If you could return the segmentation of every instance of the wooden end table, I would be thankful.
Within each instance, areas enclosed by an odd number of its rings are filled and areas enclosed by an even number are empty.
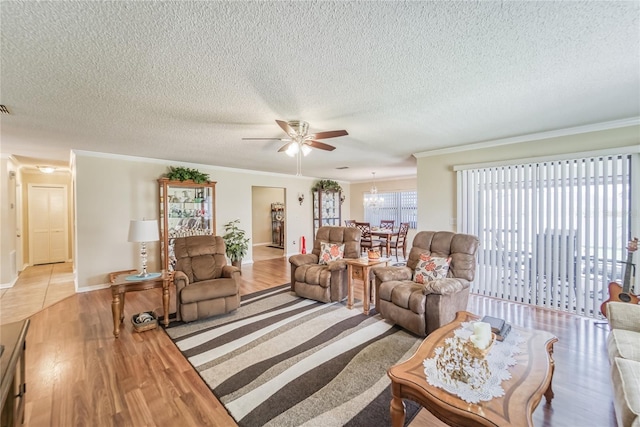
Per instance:
[[[405,406],[402,399],[407,398],[419,403],[446,424],[456,426],[533,426],[532,415],[544,394],[548,404],[553,397],[552,380],[554,369],[553,344],[559,340],[553,335],[544,331],[512,327],[512,331],[516,331],[526,340],[521,345],[521,353],[514,356],[517,361],[516,365],[509,368],[512,378],[501,383],[505,392],[504,396],[473,404],[428,383],[425,377],[423,361],[434,356],[435,349],[443,344],[445,339],[454,335],[454,330],[460,327],[462,322],[480,320],[478,316],[463,311],[458,313],[454,321],[434,331],[426,338],[412,357],[405,362],[392,367],[387,371],[391,381],[392,399],[390,409],[393,426],[403,426],[405,419]]]
[[[163,288],[163,304],[164,316],[163,323],[166,327],[169,323],[169,288],[173,278],[173,272],[162,271],[160,276],[152,278],[144,278],[133,280],[127,280],[127,277],[135,274],[137,270],[127,270],[123,271],[113,272],[109,274],[109,279],[111,284],[112,300],[112,311],[114,328],[113,333],[115,338],[119,338],[120,326],[124,318],[125,293],[129,292],[146,290],[156,288]]]
[[[355,276],[363,281],[363,313],[369,315],[370,301],[371,296],[369,292],[371,282],[370,275],[370,269],[375,266],[383,264],[388,265],[390,258],[369,259],[367,258],[359,258],[355,259],[345,259],[347,264],[348,286],[347,308],[351,309],[353,305],[354,297],[353,281]]]

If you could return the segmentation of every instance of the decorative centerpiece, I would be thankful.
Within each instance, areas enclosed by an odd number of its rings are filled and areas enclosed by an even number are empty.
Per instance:
[[[477,358],[485,358],[495,341],[496,337],[491,331],[491,324],[484,322],[476,322],[473,324],[474,332],[466,343],[469,352]]]
[[[491,374],[485,357],[493,345],[495,338],[491,332],[490,325],[482,322],[475,322],[474,327],[474,332],[469,339],[464,339],[458,336],[455,336],[446,340],[442,351],[436,359],[436,367],[442,374],[442,380],[448,383],[453,383],[457,381],[465,383],[473,389],[478,389],[483,386]]]
[[[516,331],[502,342],[496,342],[497,338],[490,328],[481,324],[487,322],[462,322],[461,326],[453,331],[453,336],[445,339],[443,345],[435,348],[433,356],[425,359],[423,363],[426,379],[429,384],[440,388],[459,397],[465,401],[471,403],[490,400],[504,395],[504,390],[501,385],[502,381],[512,378],[509,368],[517,363],[514,355],[522,352],[518,345],[525,341]],[[490,350],[495,347],[495,351]]]

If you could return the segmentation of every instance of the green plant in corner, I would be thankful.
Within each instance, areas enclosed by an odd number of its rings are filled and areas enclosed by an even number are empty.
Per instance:
[[[232,262],[240,262],[247,253],[249,247],[248,244],[251,239],[246,237],[246,233],[238,227],[240,220],[236,219],[225,224],[224,227],[225,234],[222,236],[226,246],[226,254]]]
[[[209,181],[209,175],[201,172],[195,169],[188,168],[184,167],[169,167],[169,172],[164,176],[171,180],[180,180],[178,181],[192,180],[196,183],[200,184],[205,183]]]
[[[325,191],[338,191],[342,192],[342,188],[339,183],[333,180],[320,180],[312,187],[312,191],[322,190]]]

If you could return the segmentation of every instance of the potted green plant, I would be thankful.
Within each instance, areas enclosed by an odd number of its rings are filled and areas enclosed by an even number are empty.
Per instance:
[[[222,236],[226,246],[226,254],[229,258],[233,266],[241,268],[242,259],[247,253],[249,246],[248,244],[251,239],[246,237],[246,233],[238,227],[241,220],[237,219],[229,222],[224,225],[225,234]]]
[[[200,184],[205,183],[209,181],[209,175],[201,172],[196,169],[189,168],[183,167],[171,167],[170,165],[169,170],[165,175],[165,177],[171,180],[180,180],[178,181],[192,180],[196,183]]]
[[[331,180],[321,180],[317,182],[316,182],[314,186],[312,187],[312,191],[322,190],[325,191],[338,191],[343,192],[342,188],[337,181]]]

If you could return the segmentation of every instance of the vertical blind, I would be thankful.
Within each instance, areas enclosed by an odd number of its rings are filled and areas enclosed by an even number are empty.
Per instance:
[[[404,191],[398,192],[378,193],[378,196],[382,197],[383,201],[379,206],[373,207],[367,207],[365,204],[364,213],[364,221],[374,225],[380,224],[380,220],[395,220],[395,227],[398,227],[401,223],[405,222],[409,223],[410,228],[415,229],[417,225],[417,191]],[[364,197],[368,197],[371,193],[366,193]]]
[[[608,284],[613,281],[622,282],[627,255],[626,246],[630,238],[632,154],[625,154],[462,170],[458,170],[458,223],[461,232],[477,235],[480,241],[477,275],[471,290],[475,293],[593,317],[601,317],[599,308],[602,302],[608,299]]]

